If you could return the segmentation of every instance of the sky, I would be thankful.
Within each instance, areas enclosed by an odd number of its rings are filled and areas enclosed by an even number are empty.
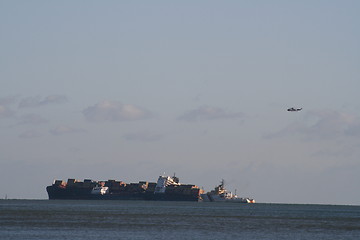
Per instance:
[[[224,178],[227,188],[241,196],[255,198],[257,202],[272,203],[360,204],[360,103],[359,99],[360,79],[360,1],[343,1],[323,0],[287,1],[283,0],[265,1],[80,1],[10,1],[0,0],[0,198],[47,199],[46,187],[56,179],[68,178],[101,180],[114,179],[127,182],[156,181],[159,175],[177,175],[182,183],[193,183],[210,192]],[[289,107],[301,107],[301,112],[287,112]]]

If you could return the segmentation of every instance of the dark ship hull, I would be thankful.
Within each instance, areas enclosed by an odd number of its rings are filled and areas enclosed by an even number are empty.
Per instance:
[[[160,176],[157,183],[142,182],[126,184],[125,182],[111,180],[105,181],[100,181],[84,180],[83,182],[70,179],[66,183],[60,180],[56,180],[51,186],[47,186],[46,189],[50,200],[58,199],[71,200],[140,200],[163,201],[200,201],[201,199],[202,190],[195,185],[178,183],[177,177]]]

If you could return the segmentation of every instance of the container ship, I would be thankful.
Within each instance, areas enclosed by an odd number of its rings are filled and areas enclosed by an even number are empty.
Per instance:
[[[141,181],[137,183],[130,183],[128,184],[122,181],[111,180],[103,181],[94,181],[90,179],[87,179],[80,181],[73,179],[68,179],[67,182],[60,180],[55,180],[51,186],[47,186],[46,189],[50,200],[55,199],[104,200],[132,200],[177,201],[201,201],[204,191],[197,186],[192,184],[181,184],[175,174],[173,177],[167,176],[159,176],[157,183],[153,182]]]

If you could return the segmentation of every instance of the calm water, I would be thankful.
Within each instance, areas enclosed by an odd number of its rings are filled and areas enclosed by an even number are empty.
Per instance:
[[[251,204],[217,203],[175,202],[116,201],[65,201],[33,200],[0,200],[0,239],[4,240],[11,239],[19,240],[34,239],[58,240],[69,239],[73,240],[104,239],[198,239],[289,239],[293,240],[302,239],[360,239],[360,206],[299,205],[283,204]]]

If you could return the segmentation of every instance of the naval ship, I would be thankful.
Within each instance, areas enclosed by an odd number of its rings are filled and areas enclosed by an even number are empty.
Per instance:
[[[218,202],[225,202],[244,203],[255,203],[255,199],[244,197],[246,198],[240,197],[225,188],[225,182],[226,181],[222,180],[219,185],[215,187],[215,189],[211,191],[201,195],[203,201]]]

